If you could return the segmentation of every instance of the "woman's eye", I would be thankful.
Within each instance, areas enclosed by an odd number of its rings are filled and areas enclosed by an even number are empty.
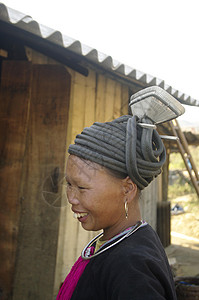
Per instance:
[[[66,187],[68,188],[75,188],[75,187],[73,187],[71,183],[70,182],[66,182]],[[82,190],[87,189],[85,187],[81,186],[76,186],[76,188],[79,188],[77,189]]]
[[[86,189],[83,187],[79,186],[78,188],[81,190]]]

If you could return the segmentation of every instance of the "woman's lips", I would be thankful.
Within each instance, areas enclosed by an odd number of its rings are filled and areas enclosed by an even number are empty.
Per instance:
[[[77,219],[82,222],[85,221],[88,215],[88,213],[76,213],[74,212],[73,216],[76,220]]]

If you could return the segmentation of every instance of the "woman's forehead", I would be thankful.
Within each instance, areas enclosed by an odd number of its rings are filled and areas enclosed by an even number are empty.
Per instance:
[[[72,176],[77,179],[80,178],[85,178],[90,179],[98,175],[100,170],[102,173],[104,168],[97,164],[89,161],[88,160],[84,160],[74,155],[70,155],[67,162],[66,173],[66,178],[69,178],[67,177]]]
[[[70,155],[68,159],[67,166],[79,168],[79,169],[83,168],[94,169],[98,170],[103,168],[103,167],[96,163],[88,160],[86,160],[74,155]]]

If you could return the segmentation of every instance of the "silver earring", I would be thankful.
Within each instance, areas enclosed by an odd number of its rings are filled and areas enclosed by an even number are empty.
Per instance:
[[[126,199],[125,204],[125,214],[127,220],[128,218],[128,203]]]

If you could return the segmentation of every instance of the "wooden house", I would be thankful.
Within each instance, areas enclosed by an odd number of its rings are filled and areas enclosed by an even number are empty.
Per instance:
[[[85,126],[89,126],[95,121],[104,122],[128,113],[128,106],[129,96],[142,88],[153,85],[158,85],[174,95],[181,103],[199,106],[198,102],[165,84],[164,81],[114,61],[111,57],[104,54],[56,31],[39,24],[30,17],[0,4],[0,110],[1,114],[0,129],[0,148],[1,152],[0,179],[1,194],[0,207],[1,240],[0,251],[1,264],[0,273],[0,289],[3,299],[26,300],[52,299],[57,292],[60,284],[85,245],[94,233],[85,232],[73,218],[65,195],[64,176],[64,171],[67,158],[67,147]],[[162,183],[161,176],[143,192],[141,203],[144,218],[156,228],[156,205],[162,198]]]

